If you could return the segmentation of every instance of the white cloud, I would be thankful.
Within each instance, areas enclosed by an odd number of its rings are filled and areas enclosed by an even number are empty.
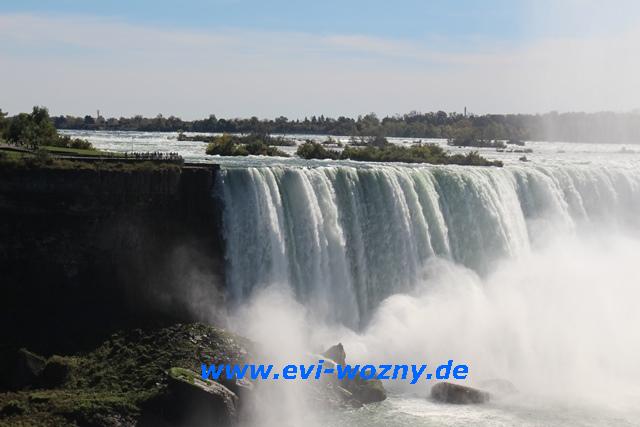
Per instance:
[[[309,114],[352,115],[374,111],[383,114],[420,110],[446,109],[460,111],[465,105],[475,112],[536,112],[552,110],[630,110],[639,107],[640,86],[636,83],[640,62],[636,54],[640,33],[634,29],[604,36],[544,39],[518,47],[486,41],[473,45],[473,51],[447,50],[446,45],[435,46],[423,41],[392,40],[349,34],[318,35],[303,33],[250,32],[233,29],[194,31],[171,28],[136,26],[118,21],[81,16],[0,15],[0,107],[11,112],[28,110],[34,104],[48,105],[54,113],[85,114],[99,108],[108,115],[153,114],[175,114],[186,118],[199,117],[212,113],[222,116],[276,116],[282,114],[298,118]]]

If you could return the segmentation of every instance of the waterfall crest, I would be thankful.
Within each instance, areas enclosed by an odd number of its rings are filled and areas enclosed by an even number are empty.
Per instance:
[[[422,276],[424,263],[432,257],[440,257],[463,265],[482,275],[489,273],[497,262],[505,258],[516,258],[526,253],[549,233],[574,232],[586,224],[605,223],[609,226],[629,226],[640,212],[640,172],[629,168],[588,165],[545,166],[515,165],[502,168],[376,165],[299,167],[271,165],[252,167],[225,167],[218,184],[218,195],[223,199],[228,288],[233,298],[242,301],[255,289],[274,283],[284,283],[291,287],[298,299],[330,320],[354,327],[361,326],[380,302],[392,294],[409,292]]]

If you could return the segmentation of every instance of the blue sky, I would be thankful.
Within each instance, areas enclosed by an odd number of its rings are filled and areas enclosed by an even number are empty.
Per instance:
[[[437,35],[454,37],[477,36],[519,38],[524,36],[520,22],[524,13],[522,4],[516,1],[496,0],[482,2],[469,0],[455,1],[438,0],[434,1],[407,0],[394,2],[377,0],[359,1],[331,0],[308,2],[275,0],[267,1],[245,0],[223,0],[153,1],[148,0],[126,1],[104,1],[100,2],[75,0],[49,1],[22,0],[0,4],[0,10],[7,12],[32,12],[52,14],[79,14],[103,16],[148,25],[168,25],[174,27],[206,29],[224,27],[245,28],[253,30],[285,30],[321,33],[353,33],[384,36],[398,38],[421,38]]]
[[[23,0],[0,2],[0,77],[6,84],[0,107],[8,111],[24,110],[34,103],[48,105],[53,112],[79,114],[100,108],[108,114],[173,114],[192,118],[213,113],[220,115],[273,117],[282,114],[298,118],[309,114],[354,115],[371,111],[387,114],[440,109],[461,111],[465,106],[476,112],[542,112],[552,110],[626,110],[638,108],[639,91],[633,77],[640,67],[632,57],[637,56],[640,5],[635,1],[553,0],[526,1],[488,0],[312,1],[189,0],[178,2],[140,0],[136,1]]]

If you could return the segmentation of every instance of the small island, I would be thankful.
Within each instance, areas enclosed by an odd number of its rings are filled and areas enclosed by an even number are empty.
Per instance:
[[[388,162],[421,163],[445,165],[449,164],[475,166],[503,166],[503,162],[489,160],[481,156],[476,151],[463,154],[451,154],[437,144],[429,143],[425,144],[419,143],[408,147],[392,144],[382,135],[354,140],[357,144],[350,144],[345,147],[330,137],[322,143],[307,140],[297,148],[296,155],[305,160],[317,159],[346,160],[369,162]],[[224,134],[220,136],[206,137],[209,142],[206,151],[208,155],[231,156],[240,156],[257,155],[283,157],[291,157],[271,143],[277,139],[267,135],[253,134],[243,136]],[[328,147],[344,148],[341,151]]]
[[[278,149],[275,145],[278,140],[268,135],[253,134],[242,136],[226,134],[219,136],[210,137],[208,145],[206,149],[206,154],[210,155],[231,156],[237,156],[260,155],[266,156],[289,157],[289,155]]]
[[[474,151],[464,154],[450,154],[437,144],[415,144],[409,147],[400,146],[386,142],[380,145],[369,145],[362,147],[347,146],[341,152],[326,148],[321,144],[310,140],[299,146],[296,154],[303,159],[321,159],[344,160],[375,162],[389,162],[422,163],[445,165],[492,166],[502,167],[503,163],[497,160],[493,161],[485,158]]]
[[[287,139],[283,137],[275,137],[265,133],[252,133],[242,137],[245,138],[237,143],[248,143],[254,141],[259,141],[271,146],[296,146],[295,141]],[[192,141],[210,143],[214,143],[219,141],[220,135],[194,135],[190,136],[185,134],[184,132],[179,132],[177,139],[179,141]]]

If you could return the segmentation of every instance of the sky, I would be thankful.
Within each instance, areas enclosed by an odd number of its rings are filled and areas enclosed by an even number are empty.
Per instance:
[[[165,1],[3,0],[0,4],[0,107],[11,114],[30,110],[33,105],[46,105],[53,114],[94,115],[98,108],[104,116],[175,115],[189,120],[215,114],[219,117],[257,117],[353,116],[374,112],[381,116],[417,111],[461,111],[466,107],[473,113],[541,113],[549,111],[636,111],[640,106],[640,2],[633,0],[483,0],[310,1],[202,0]]]

